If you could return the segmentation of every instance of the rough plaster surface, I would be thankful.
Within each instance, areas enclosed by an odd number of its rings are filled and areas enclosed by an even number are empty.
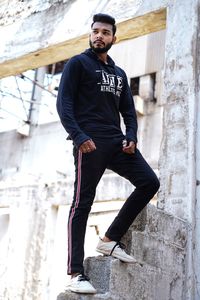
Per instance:
[[[162,150],[162,154],[160,158],[161,182],[161,189],[159,207],[192,221],[194,200],[194,188],[193,184],[194,180],[194,156],[195,146],[194,142],[195,122],[195,90],[194,67],[195,62],[194,45],[195,41],[194,38],[197,28],[197,21],[195,15],[197,1],[186,1],[183,5],[182,1],[176,1],[168,8],[168,28],[166,36],[165,63],[164,81],[163,100],[165,100],[163,125],[165,132],[163,136]],[[176,24],[179,24],[180,28],[177,31]],[[191,26],[186,25],[191,23]]]
[[[118,41],[142,35],[165,28],[165,23],[166,13],[165,9],[159,11],[161,5],[154,1],[154,9],[147,7],[144,10],[142,1],[131,0],[127,1],[78,1],[31,1],[20,2],[12,1],[7,4],[2,5],[1,9],[2,13],[2,20],[0,30],[0,34],[2,38],[0,49],[1,65],[0,76],[3,77],[19,73],[31,68],[35,68],[40,66],[49,64],[66,59],[86,48],[88,44],[88,34],[93,14],[97,12],[106,12],[112,14],[116,17],[117,22],[120,22],[118,33]],[[139,18],[142,14],[149,13],[148,9],[158,12],[153,12],[145,17]],[[138,16],[138,21],[131,19]],[[16,9],[17,13],[13,14]]]
[[[194,237],[198,238],[197,233],[199,229],[195,228],[196,222],[194,218],[195,206],[195,151],[196,115],[196,86],[197,82],[196,65],[196,41],[198,26],[197,16],[199,1],[195,0],[185,1],[161,1],[124,2],[126,9],[125,17],[130,18],[167,6],[167,24],[164,75],[163,100],[164,106],[163,139],[160,162],[161,185],[159,207],[177,216],[182,217],[194,228],[195,234],[190,236],[187,242],[188,256],[190,256],[195,242]],[[154,274],[151,278],[161,280],[166,276],[165,280],[168,284],[165,293],[172,299],[179,299],[182,290],[184,273],[187,269],[186,299],[193,299],[191,290],[195,287],[192,282],[193,270],[193,264],[189,257],[187,262],[183,262],[185,248],[163,238],[159,240],[144,231],[133,235],[138,248],[130,250],[141,254],[142,259],[146,258],[149,262],[145,265],[146,271],[140,275],[148,282],[147,274]],[[48,45],[46,34],[50,34],[51,28],[39,31],[35,26],[33,31],[29,31],[30,25],[37,23],[41,25],[48,11],[51,19],[59,1],[52,2],[44,1],[32,2],[37,9],[23,10],[23,5],[27,5],[28,1],[18,5],[18,17],[12,10],[16,1],[4,1],[1,8],[5,18],[2,22],[4,33],[4,43],[1,43],[1,58],[6,59],[11,58]],[[170,272],[170,280],[168,270],[160,275],[158,267],[163,267],[161,257],[166,259],[165,252],[171,254],[172,259],[171,264],[178,264],[178,275]],[[123,10],[119,10],[119,1],[102,2],[102,7],[111,13],[123,14]],[[89,13],[87,23],[82,23],[82,32],[68,29],[67,36],[69,38],[84,32],[89,23]],[[145,247],[144,236],[152,247],[150,252],[139,251],[141,245]],[[23,46],[23,39],[26,43],[23,48],[25,52],[21,52],[19,46],[12,43],[16,35]],[[158,246],[159,248],[159,258],[154,261],[154,265],[149,265]],[[177,239],[183,242],[181,224],[176,233]],[[66,13],[64,0],[61,4],[62,9],[57,7],[58,11]],[[149,289],[149,299],[155,295],[155,290]],[[194,273],[198,280],[200,272],[198,266]],[[56,40],[57,34],[49,41],[53,44]],[[103,299],[113,299],[110,295],[106,294]],[[136,10],[129,9],[136,3]],[[74,6],[76,1],[71,1],[70,7]],[[65,295],[60,295],[61,299],[67,299]],[[33,38],[39,35],[40,41]],[[28,35],[24,39],[22,32]],[[21,290],[15,293],[21,296]],[[97,295],[95,299],[100,299],[101,295]],[[118,285],[117,275],[114,280]],[[135,273],[132,269],[130,277]],[[119,266],[115,262],[117,271]],[[40,5],[44,5],[44,11]],[[33,32],[35,36],[29,36]],[[141,292],[144,288],[141,284]],[[195,294],[196,300],[199,295]],[[100,5],[100,1],[95,3]],[[76,299],[77,295],[72,295]],[[63,27],[61,31],[67,28]],[[195,250],[199,252],[200,248]]]
[[[137,260],[137,264],[128,264],[120,262],[119,260],[108,257],[97,256],[96,258],[88,258],[85,262],[86,273],[91,277],[91,281],[97,289],[98,294],[94,296],[75,295],[70,292],[61,293],[56,300],[75,299],[93,299],[134,300],[166,300],[173,299],[180,300],[184,299],[185,273],[186,243],[188,231],[188,227],[187,223],[179,218],[175,218],[171,215],[156,209],[154,206],[148,205],[137,218],[124,238],[124,242],[129,245],[129,253],[133,254]]]
[[[157,10],[166,6],[169,1],[165,0],[155,1],[152,3],[145,2],[141,0],[118,1],[114,0],[106,1],[101,1],[97,0],[93,1],[84,1],[84,5],[81,0],[73,0],[59,1],[61,0],[49,1],[45,0],[41,1],[36,0],[32,1],[19,1],[13,0],[8,3],[5,1],[1,4],[0,11],[1,15],[0,24],[5,31],[6,29],[12,31],[11,26],[15,27],[15,32],[26,34],[27,38],[35,40],[42,41],[39,36],[33,35],[36,33],[33,29],[38,30],[38,33],[42,34],[45,40],[50,37],[53,38],[52,42],[62,41],[62,38],[67,39],[86,33],[87,33],[90,27],[92,15],[99,11],[108,13],[115,16],[117,22],[126,20],[136,16],[144,14],[148,12]],[[12,51],[10,48],[6,50],[12,57]],[[32,31],[30,33],[29,26],[31,24]],[[8,41],[11,37],[6,37]],[[49,26],[45,26],[47,22]],[[51,40],[47,43],[52,43]],[[84,10],[85,6],[88,8]],[[81,9],[81,15],[79,12]]]
[[[54,300],[57,294],[62,290],[62,286],[66,283],[66,266],[65,262],[67,255],[67,224],[69,205],[72,195],[69,195],[69,188],[72,192],[72,188],[66,180],[50,183],[44,181],[27,175],[25,177],[19,177],[14,180],[0,181],[0,224],[3,225],[0,229],[0,238],[5,236],[6,240],[1,239],[0,267],[3,271],[0,275],[0,299],[29,299],[33,300],[44,299],[50,299]],[[97,199],[92,209],[90,217],[88,221],[89,237],[86,236],[91,253],[91,248],[95,248],[98,238],[94,228],[94,224],[103,235],[106,230],[101,226],[111,222],[115,216],[119,208],[116,204],[123,205],[118,201],[108,201],[104,198],[104,203],[101,203],[102,198]],[[112,191],[116,192],[120,185],[122,195],[127,193],[126,185],[118,182],[115,178],[107,178],[106,184],[110,189],[109,197],[115,196]],[[6,215],[7,227],[2,222],[2,216]],[[99,197],[104,195],[100,191]]]
[[[197,256],[193,253],[194,243],[197,254],[200,250],[195,237],[199,231],[199,226],[196,226],[198,218],[194,216],[196,211],[199,216],[199,210],[196,204],[196,170],[198,169],[196,163],[196,145],[195,136],[198,131],[196,127],[196,123],[199,118],[199,108],[197,108],[197,90],[199,90],[199,84],[197,72],[198,65],[197,61],[198,55],[198,32],[199,24],[198,13],[199,1],[181,1],[171,2],[168,8],[167,21],[167,26],[165,50],[165,65],[163,75],[164,82],[163,89],[163,101],[164,105],[163,126],[163,137],[160,161],[160,172],[161,184],[158,207],[181,217],[188,221],[190,225],[191,231],[187,241],[188,247],[186,266],[186,274],[187,274],[185,299],[199,299],[199,281],[199,265],[194,262]]]
[[[49,204],[46,202],[41,203],[41,197],[46,197],[45,196],[40,189],[40,192],[36,186],[27,186],[20,189],[12,188],[7,190],[7,196],[5,191],[0,195],[1,201],[3,199],[10,194],[10,198],[6,204],[4,201],[4,205],[10,205],[9,215],[10,219],[8,235],[13,237],[8,243],[7,257],[8,261],[6,268],[6,272],[7,280],[5,285],[1,285],[0,292],[0,296],[6,299],[21,299],[21,297],[26,297],[23,299],[39,299],[42,295],[44,279],[42,273],[43,266],[45,265],[45,239],[42,235],[46,233],[46,225],[48,209]],[[15,272],[17,272],[17,278]],[[42,284],[38,284],[39,281]]]

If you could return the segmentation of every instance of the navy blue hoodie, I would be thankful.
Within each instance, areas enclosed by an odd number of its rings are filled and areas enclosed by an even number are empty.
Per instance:
[[[120,112],[123,118],[126,128],[126,140],[137,142],[137,119],[132,95],[130,90],[125,72],[121,68],[117,67],[112,59],[108,55],[108,63],[106,64],[98,58],[98,57],[91,49],[87,49],[86,51],[71,58],[67,63],[64,68],[59,87],[57,102],[57,110],[62,124],[77,147],[79,147],[85,140],[96,138],[104,138],[123,137],[120,125]]]

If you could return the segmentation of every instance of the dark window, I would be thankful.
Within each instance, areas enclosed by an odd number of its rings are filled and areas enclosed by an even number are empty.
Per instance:
[[[136,78],[132,78],[131,77],[130,86],[132,93],[133,96],[138,95],[139,95],[139,86],[140,78],[138,77],[134,77]]]
[[[58,62],[54,64],[52,64],[47,66],[47,74],[51,74],[53,75],[57,74],[62,73],[64,66],[67,61],[67,60],[65,61]]]

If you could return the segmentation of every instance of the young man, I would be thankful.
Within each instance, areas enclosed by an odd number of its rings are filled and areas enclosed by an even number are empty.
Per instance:
[[[62,123],[74,145],[75,176],[74,191],[74,196],[69,215],[68,226],[68,272],[71,276],[70,290],[79,293],[96,293],[95,289],[91,284],[88,277],[84,275],[83,263],[84,257],[84,242],[87,220],[95,195],[96,187],[106,168],[110,169],[128,180],[134,185],[135,189],[126,201],[102,239],[100,239],[96,250],[104,255],[110,255],[128,263],[134,263],[136,259],[126,253],[120,241],[138,214],[147,204],[158,190],[159,182],[155,174],[137,149],[137,124],[135,108],[125,72],[114,64],[113,60],[106,53],[116,41],[115,34],[116,30],[115,19],[107,14],[96,14],[93,18],[89,42],[91,47],[84,52],[75,56],[69,60],[64,69],[60,83],[57,104],[57,109]],[[127,133],[122,133],[120,126],[120,114],[123,118]]]

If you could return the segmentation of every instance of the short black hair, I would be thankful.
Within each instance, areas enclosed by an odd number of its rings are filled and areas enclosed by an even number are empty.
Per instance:
[[[106,23],[112,25],[113,36],[114,34],[115,36],[116,30],[115,19],[111,16],[107,14],[100,13],[96,14],[93,17],[93,23],[91,25],[91,29],[92,27],[95,22],[99,22]]]

